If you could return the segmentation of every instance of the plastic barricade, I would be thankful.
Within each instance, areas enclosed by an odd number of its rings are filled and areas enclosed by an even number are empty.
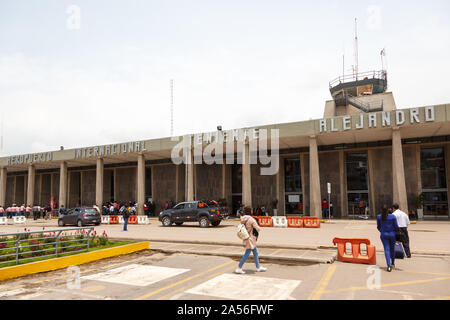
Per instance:
[[[145,216],[138,216],[138,224],[149,224],[149,221],[148,216],[144,215]]]
[[[7,217],[0,217],[0,225],[6,225],[8,220],[7,221]]]
[[[129,216],[128,220],[128,224],[138,224],[138,217],[136,215],[132,215],[130,216]]]
[[[264,227],[273,227],[273,221],[272,217],[262,216],[258,216],[258,222],[259,226]]]
[[[287,222],[288,226],[289,227],[302,228],[303,226],[303,221],[302,217],[286,217]]]
[[[354,238],[333,238],[333,244],[336,245],[337,243],[338,257],[338,261],[344,262],[357,263],[363,264],[376,265],[376,247],[370,244],[370,239]],[[367,255],[361,255],[361,244],[365,244],[367,248]],[[351,254],[347,254],[346,250],[346,246],[347,242],[351,244],[352,252]]]
[[[119,222],[119,216],[114,215],[110,215],[112,216],[108,216],[110,217],[109,224],[118,224]]]
[[[109,224],[110,222],[110,217],[109,215],[105,215],[101,217],[101,223],[104,224]]]
[[[319,217],[303,217],[303,227],[306,228],[320,228],[320,220],[317,218]]]
[[[25,223],[27,219],[26,218],[25,216],[14,216],[13,219],[13,223],[16,224],[20,224]]]
[[[273,226],[274,227],[285,228],[289,227],[288,226],[287,220],[285,216],[274,216],[273,218],[272,216]]]

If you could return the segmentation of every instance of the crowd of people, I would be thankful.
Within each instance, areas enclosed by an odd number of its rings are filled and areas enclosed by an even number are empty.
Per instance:
[[[53,211],[56,207],[54,206],[52,210],[51,205],[44,206],[34,205],[33,207],[23,204],[19,207],[17,204],[13,204],[5,208],[2,206],[0,206],[0,216],[6,216],[7,218],[11,218],[15,216],[24,216],[27,218],[33,216],[33,219],[36,220],[42,218],[46,219],[49,218]]]
[[[107,202],[103,204],[101,211],[102,215],[121,215],[121,211],[124,206],[127,209],[130,215],[137,215],[137,210],[138,204],[134,201],[122,202],[116,201],[111,202]],[[154,202],[150,201],[144,203],[144,214],[148,216],[155,216],[156,206]]]

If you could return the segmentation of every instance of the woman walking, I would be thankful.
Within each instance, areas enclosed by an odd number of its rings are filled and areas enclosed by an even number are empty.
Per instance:
[[[397,218],[392,214],[390,214],[386,206],[384,206],[382,213],[377,216],[377,228],[380,232],[380,237],[383,244],[387,266],[387,271],[391,272],[393,267],[395,269],[395,252],[396,230],[398,229]]]
[[[241,218],[241,222],[245,227],[248,233],[249,237],[243,240],[243,245],[246,250],[240,262],[239,263],[238,268],[235,269],[235,273],[242,274],[246,272],[241,269],[248,258],[252,251],[256,267],[256,272],[262,272],[268,270],[259,264],[258,250],[256,246],[257,236],[255,236],[254,231],[256,231],[258,235],[261,230],[256,221],[251,215],[252,213],[252,209],[246,206],[243,211],[244,215]]]

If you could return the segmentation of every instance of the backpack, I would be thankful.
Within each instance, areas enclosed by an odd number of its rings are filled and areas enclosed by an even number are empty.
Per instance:
[[[245,240],[249,238],[250,238],[249,234],[245,226],[245,224],[240,223],[237,228],[237,235],[241,240]]]

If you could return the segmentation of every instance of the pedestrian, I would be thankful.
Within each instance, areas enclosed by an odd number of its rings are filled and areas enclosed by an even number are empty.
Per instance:
[[[325,197],[322,202],[322,216],[323,218],[327,218],[328,216],[328,202]]]
[[[394,215],[389,213],[388,208],[384,206],[381,214],[377,215],[377,228],[380,232],[380,236],[384,249],[385,256],[387,265],[387,271],[391,272],[394,267],[395,269],[395,252],[396,232],[398,229],[397,219]]]
[[[0,216],[3,217],[4,215],[5,210],[4,210],[3,206],[0,206]]]
[[[59,214],[61,215],[65,215],[67,212],[65,207],[63,206],[65,205],[61,205],[60,209],[59,210]]]
[[[27,220],[30,216],[32,211],[32,210],[30,206],[28,204],[25,209],[26,215]]]
[[[122,215],[124,222],[123,232],[124,231],[128,231],[127,228],[128,223],[128,219],[130,215],[128,208],[127,208],[124,203],[120,209],[120,214]]]
[[[244,210],[244,206],[242,204],[238,209],[236,213],[237,218],[238,217],[242,217],[244,215],[243,208]]]
[[[405,250],[405,251],[407,258],[411,258],[411,255],[409,243],[409,236],[407,228],[410,223],[410,221],[408,215],[404,212],[399,209],[399,205],[394,203],[393,208],[394,211],[393,214],[396,217],[399,229],[398,230],[396,236],[396,240],[402,243]]]
[[[365,213],[366,206],[365,205],[365,201],[361,198],[359,202],[359,211],[360,215],[364,215]]]
[[[21,207],[20,205],[19,214],[21,216],[25,216],[25,206],[23,203]]]
[[[235,269],[235,273],[242,274],[246,273],[241,269],[252,251],[257,273],[258,272],[262,272],[268,270],[259,264],[258,250],[256,246],[257,238],[261,230],[256,221],[251,215],[253,210],[249,207],[245,207],[243,211],[244,215],[241,217],[241,221],[240,223],[244,225],[248,233],[249,238],[243,240],[243,245],[246,250],[241,260],[238,265],[238,268]]]
[[[41,211],[41,207],[36,204],[35,204],[32,209],[33,215],[33,219],[36,220],[39,218],[40,218]]]

